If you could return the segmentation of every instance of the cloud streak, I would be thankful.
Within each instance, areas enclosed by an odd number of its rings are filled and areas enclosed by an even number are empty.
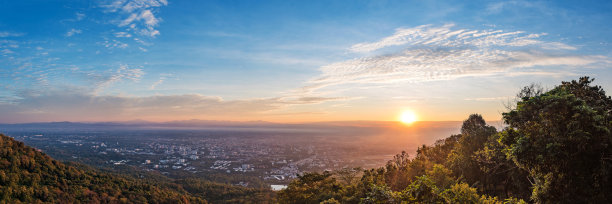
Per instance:
[[[424,25],[413,28],[399,29],[392,35],[375,42],[367,43],[359,43],[352,46],[349,50],[353,52],[369,52],[393,46],[415,46],[438,47],[460,48],[467,47],[483,49],[487,48],[502,47],[523,47],[533,45],[537,45],[542,48],[551,49],[565,49],[574,50],[577,48],[558,42],[544,42],[537,39],[547,34],[546,33],[534,34],[527,34],[523,31],[504,32],[503,30],[466,30],[468,29],[453,30],[454,24],[447,24],[440,27],[434,27],[430,25]]]
[[[137,118],[151,120],[188,119],[218,117],[239,117],[265,114],[270,111],[293,105],[304,104],[315,104],[330,100],[340,100],[335,98],[314,97],[289,100],[278,98],[262,98],[238,100],[225,100],[219,97],[196,94],[172,95],[160,95],[139,97],[133,96],[99,96],[82,89],[52,89],[43,93],[24,91],[20,92],[14,97],[0,97],[0,110],[3,114],[0,123],[6,123],[30,121],[107,121],[133,119]]]
[[[160,74],[160,76],[158,80],[151,85],[149,89],[152,90],[154,90],[166,80],[171,77],[173,77],[173,74],[169,74],[163,73],[164,74]]]
[[[402,82],[413,82],[454,79],[459,77],[501,74],[507,74],[520,68],[557,67],[574,67],[609,61],[603,56],[590,56],[578,55],[571,53],[576,47],[559,42],[549,42],[540,39],[546,33],[532,34],[521,31],[484,30],[455,29],[453,23],[437,27],[426,25],[411,28],[397,29],[394,34],[374,42],[359,43],[350,47],[349,51],[356,53],[366,54],[367,56],[330,64],[320,67],[321,75],[311,80],[299,91],[307,93],[329,86],[345,84],[388,84]]]
[[[10,103],[0,103],[0,109],[3,113],[4,122],[37,121],[48,121],[67,120],[74,121],[101,120],[121,120],[128,118],[160,119],[165,118],[199,118],[210,115],[249,114],[278,108],[273,99],[266,99],[244,100],[226,101],[218,97],[212,97],[194,94],[182,95],[155,96],[139,97],[117,96],[98,96],[75,90],[71,91],[64,90],[60,91],[52,91],[41,94],[22,94]]]
[[[113,84],[122,81],[126,81],[139,82],[142,77],[145,73],[142,69],[134,68],[130,68],[126,65],[120,65],[120,67],[110,74],[104,73],[91,72],[86,74],[88,78],[93,79],[96,87],[94,91],[97,92],[112,85]]]
[[[22,33],[11,32],[5,31],[0,31],[0,38],[11,37],[19,37],[25,35]]]
[[[81,34],[82,32],[82,30],[78,29],[74,29],[74,28],[70,30],[65,34],[66,37],[70,37],[76,34]]]

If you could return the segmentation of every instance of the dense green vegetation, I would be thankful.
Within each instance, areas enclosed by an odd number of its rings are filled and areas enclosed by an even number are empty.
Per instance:
[[[273,194],[270,190],[247,188],[217,183],[196,179],[171,180],[160,175],[139,173],[138,179],[127,175],[119,175],[94,169],[77,163],[63,163],[53,159],[41,152],[9,137],[0,134],[0,203],[208,203],[266,203],[271,201]]]
[[[480,115],[474,114],[464,121],[460,134],[451,136],[432,145],[420,147],[412,159],[404,152],[398,155],[384,167],[362,171],[351,169],[330,173],[307,173],[292,182],[287,189],[280,192],[277,197],[281,203],[500,203],[612,203],[612,133],[612,99],[598,86],[591,86],[592,79],[584,76],[577,81],[565,82],[546,92],[534,85],[526,87],[519,93],[516,105],[502,115],[506,126],[500,133],[494,127],[488,126]]]
[[[7,136],[0,135],[0,203],[38,203],[42,202],[59,203],[89,202],[94,203],[143,203],[147,202],[154,203],[207,203],[204,199],[191,196],[185,192],[175,189],[163,188],[143,182],[106,173],[102,173],[87,169],[79,168],[61,163],[30,147]]]

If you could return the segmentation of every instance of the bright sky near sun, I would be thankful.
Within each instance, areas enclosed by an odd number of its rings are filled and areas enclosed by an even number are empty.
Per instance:
[[[404,110],[412,110],[418,120],[435,121],[464,120],[470,113],[479,113],[489,120],[499,120],[506,104],[512,100],[521,87],[536,82],[548,88],[565,81],[588,75],[596,79],[595,83],[612,93],[611,39],[612,35],[612,1],[298,1],[244,1],[110,0],[106,1],[0,0],[0,123],[58,121],[123,121],[140,119],[155,121],[183,120],[187,119],[292,122],[357,120],[397,120]]]

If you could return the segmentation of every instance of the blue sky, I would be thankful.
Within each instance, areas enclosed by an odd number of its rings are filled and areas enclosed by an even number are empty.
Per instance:
[[[522,86],[537,82],[549,88],[562,81],[590,75],[607,90],[612,89],[611,51],[609,43],[612,35],[612,2],[606,1],[265,1],[189,1],[155,0],[63,1],[4,1],[0,2],[0,98],[1,122],[67,121],[118,121],[140,119],[159,121],[196,119],[217,120],[260,120],[296,122],[342,120],[395,120],[403,110],[412,110],[423,120],[461,120],[471,113],[480,113],[490,120],[498,120],[505,106]]]

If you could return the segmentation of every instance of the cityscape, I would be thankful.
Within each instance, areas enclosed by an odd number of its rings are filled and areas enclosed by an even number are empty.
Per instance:
[[[53,157],[66,161],[82,162],[89,165],[114,169],[125,167],[134,167],[141,171],[156,173],[173,178],[217,176],[224,175],[233,179],[220,181],[247,187],[264,187],[279,190],[305,172],[330,172],[342,169],[358,168],[367,169],[382,166],[396,154],[403,150],[415,153],[417,146],[392,146],[361,141],[364,136],[357,135],[350,136],[334,135],[324,132],[306,132],[298,130],[281,131],[249,129],[239,131],[218,129],[214,130],[201,129],[191,130],[161,130],[157,129],[109,130],[71,128],[69,132],[51,128],[36,129],[5,125],[4,130],[17,140],[22,141]],[[449,126],[447,132],[455,129]],[[438,135],[443,138],[445,132]]]

